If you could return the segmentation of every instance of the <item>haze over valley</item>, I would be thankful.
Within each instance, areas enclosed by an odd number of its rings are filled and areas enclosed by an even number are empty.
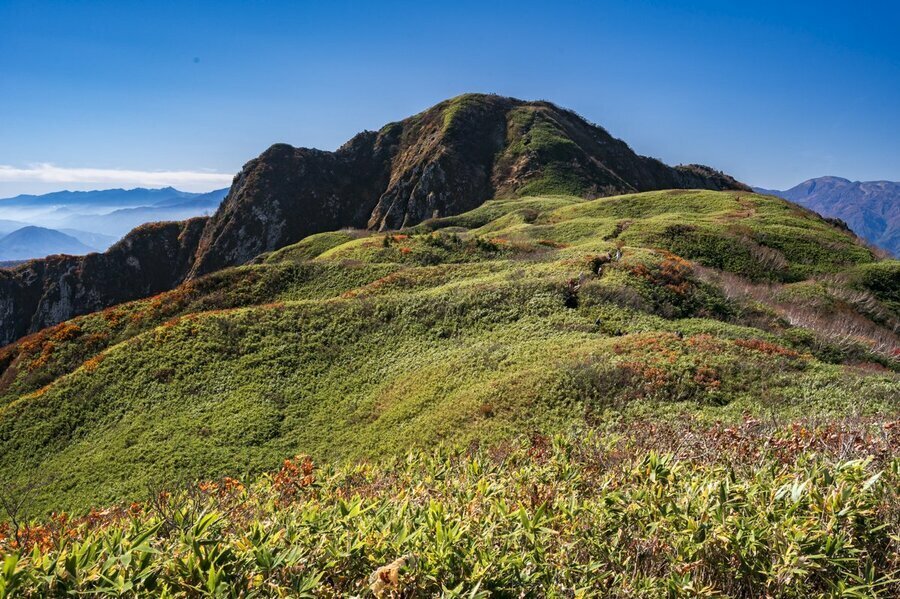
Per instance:
[[[104,251],[132,229],[149,222],[178,221],[215,212],[227,192],[227,188],[204,193],[183,192],[170,187],[156,189],[137,188],[71,192],[62,191],[39,195],[20,195],[0,200],[0,261],[20,261],[55,254],[69,254],[76,255]],[[11,233],[16,233],[15,238],[9,239]]]

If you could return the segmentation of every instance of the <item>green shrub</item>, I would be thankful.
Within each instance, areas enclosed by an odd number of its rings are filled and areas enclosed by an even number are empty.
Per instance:
[[[645,426],[627,440],[582,430],[552,438],[540,435],[489,449],[465,453],[428,452],[382,463],[316,468],[306,457],[285,461],[280,470],[248,484],[231,478],[160,491],[145,501],[73,517],[62,514],[24,528],[18,542],[1,537],[0,593],[5,597],[38,597],[90,594],[109,596],[272,596],[317,597],[372,596],[721,597],[895,596],[899,591],[900,461],[834,460],[790,447],[834,434],[797,427],[773,433],[773,449],[741,443],[760,423],[748,419],[739,429],[694,433],[710,457],[688,460],[640,447],[649,438],[667,434]]]

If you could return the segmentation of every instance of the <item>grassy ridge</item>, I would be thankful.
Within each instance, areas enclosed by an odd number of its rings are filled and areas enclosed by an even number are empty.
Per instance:
[[[896,262],[877,262],[870,251],[817,217],[777,199],[752,194],[685,191],[645,193],[588,201],[562,196],[492,201],[462,216],[433,220],[407,232],[371,235],[346,231],[314,236],[259,259],[257,264],[223,271],[163,295],[76,319],[5,348],[0,356],[0,474],[18,484],[39,474],[54,481],[36,500],[35,510],[80,509],[144,496],[148,482],[185,477],[211,478],[272,470],[284,456],[304,452],[326,461],[394,455],[410,447],[503,440],[523,430],[563,431],[573,422],[679,418],[687,410],[703,421],[739,421],[744,413],[779,417],[896,414],[900,386],[892,353],[866,335],[873,330],[890,343],[896,313],[890,276]],[[784,294],[807,296],[807,314],[849,313],[871,326],[846,338],[841,329],[791,325]],[[741,295],[696,267],[698,263],[763,288],[769,295]]]

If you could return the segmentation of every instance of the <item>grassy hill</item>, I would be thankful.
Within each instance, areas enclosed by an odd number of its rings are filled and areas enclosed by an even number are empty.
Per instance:
[[[228,267],[247,264],[263,252],[278,250],[312,235],[348,227],[372,230],[391,230],[417,225],[432,217],[462,214],[493,198],[566,193],[587,198],[665,189],[751,190],[730,176],[701,165],[668,166],[659,161],[636,154],[627,144],[569,110],[545,101],[530,102],[487,94],[466,94],[439,103],[420,113],[371,131],[360,132],[333,152],[275,144],[243,166],[214,214],[177,223],[146,225],[133,230],[105,253],[82,257],[53,257],[0,271],[0,343],[4,345],[74,317],[172,289],[183,283]],[[105,215],[115,219],[130,214],[128,210]],[[221,200],[221,192],[213,192],[205,200]],[[184,198],[187,205],[204,198]]]
[[[740,191],[662,191],[587,200],[565,195],[492,200],[469,212],[386,234],[350,229],[314,235],[253,261],[191,281],[170,292],[64,322],[0,349],[0,498],[27,498],[19,527],[0,523],[0,596],[50,596],[76,592],[131,596],[342,596],[370,592],[376,596],[673,596],[866,596],[896,592],[900,560],[897,479],[900,473],[899,261],[880,260],[849,233],[784,200]],[[71,512],[26,525],[21,520],[61,510]]]
[[[54,481],[40,491],[37,509],[81,509],[144,497],[148,483],[255,473],[275,468],[285,457],[301,452],[328,462],[396,455],[413,447],[489,445],[527,431],[560,432],[582,422],[601,427],[638,420],[740,421],[746,414],[782,419],[864,417],[891,419],[898,414],[897,261],[880,261],[854,238],[807,211],[778,199],[744,192],[665,191],[586,200],[562,195],[493,201],[460,216],[434,220],[395,234],[348,230],[315,235],[243,266],[216,273],[161,295],[69,321],[8,346],[0,356],[0,474],[19,483],[36,477]]]

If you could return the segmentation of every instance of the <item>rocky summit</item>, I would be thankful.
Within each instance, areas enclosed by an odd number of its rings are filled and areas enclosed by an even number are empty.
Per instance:
[[[625,193],[677,188],[696,188],[714,190],[749,189],[734,179],[707,167],[696,165],[670,167],[657,160],[636,154],[627,144],[569,110],[544,101],[530,102],[492,95],[468,94],[444,101],[419,114],[385,126],[378,131],[360,133],[334,152],[275,144],[244,166],[234,179],[229,195],[211,218],[139,227],[104,254],[80,257],[56,256],[0,272],[0,343],[8,343],[28,333],[104,307],[171,289],[185,280],[246,262],[263,253],[291,244],[311,234],[347,227],[387,230],[417,224],[428,219],[458,214],[476,207],[489,199],[555,193],[591,198]]]

